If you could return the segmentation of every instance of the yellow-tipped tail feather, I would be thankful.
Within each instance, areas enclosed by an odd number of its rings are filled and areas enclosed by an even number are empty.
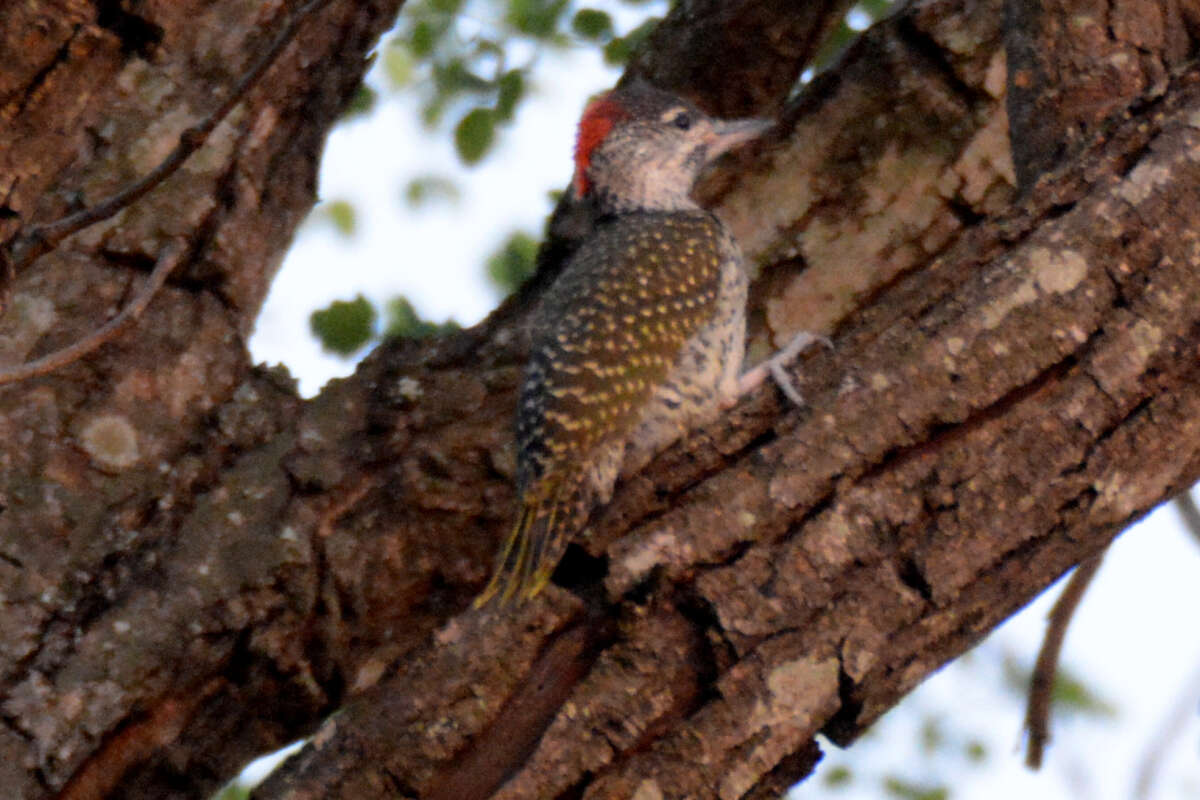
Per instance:
[[[487,586],[474,602],[476,609],[492,603],[502,607],[514,601],[519,604],[535,597],[547,584],[565,548],[568,537],[576,528],[579,504],[571,500],[564,500],[562,491],[556,491],[548,498],[523,504],[516,522],[498,554],[493,576]]]

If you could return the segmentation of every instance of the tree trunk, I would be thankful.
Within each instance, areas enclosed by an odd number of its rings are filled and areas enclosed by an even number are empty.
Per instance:
[[[1188,66],[1200,17],[1187,1],[1067,5],[918,0],[875,27],[793,101],[787,94],[840,3],[681,0],[633,68],[726,113],[778,113],[774,139],[721,165],[701,191],[735,230],[753,267],[750,362],[800,329],[833,333],[835,349],[810,351],[795,370],[809,405],[794,409],[768,386],[625,482],[536,602],[502,614],[469,610],[514,508],[511,418],[525,340],[522,324],[549,272],[477,328],[432,341],[390,341],[311,401],[301,401],[284,375],[250,365],[243,343],[292,233],[311,205],[321,142],[360,80],[366,51],[391,22],[399,2],[329,1],[200,151],[154,192],[109,221],[87,228],[16,274],[0,329],[0,363],[23,363],[86,336],[127,301],[171,240],[184,239],[187,254],[136,326],[83,361],[0,390],[0,784],[12,798],[204,798],[253,756],[313,731],[313,740],[255,793],[258,798],[763,798],[777,796],[816,763],[818,731],[846,745],[932,671],[963,651],[1126,526],[1200,475],[1200,70]],[[0,233],[5,237],[99,199],[149,171],[226,95],[297,4],[238,0],[87,4],[45,0],[0,10]],[[738,43],[736,68],[713,71],[727,29]]]

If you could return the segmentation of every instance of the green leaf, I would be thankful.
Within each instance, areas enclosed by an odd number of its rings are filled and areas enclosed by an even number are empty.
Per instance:
[[[461,197],[458,187],[451,179],[438,176],[424,176],[410,180],[405,189],[405,199],[410,206],[415,207],[437,200],[456,201]]]
[[[571,24],[573,32],[583,38],[593,40],[605,39],[611,36],[613,32],[613,28],[611,16],[603,11],[585,8],[580,10],[575,14]]]
[[[448,96],[466,91],[484,91],[491,88],[491,82],[471,72],[462,58],[455,58],[443,63],[434,64],[433,75],[436,91]]]
[[[1081,678],[1060,665],[1055,675],[1051,695],[1051,701],[1055,708],[1063,711],[1102,717],[1115,717],[1118,711],[1112,704],[1103,699],[1084,683]],[[1008,655],[1003,662],[1005,684],[1012,690],[1023,697],[1028,693],[1032,672],[1023,668],[1015,657]]]
[[[217,794],[212,800],[250,800],[250,787],[235,780],[233,783],[229,783],[227,787],[221,790],[221,794]]]
[[[355,233],[357,226],[357,214],[355,208],[348,200],[336,200],[325,203],[324,213],[339,233],[345,236],[351,236]]]
[[[944,742],[945,737],[940,720],[935,717],[930,716],[923,721],[920,732],[920,741],[922,749],[926,754],[930,754],[940,748]]]
[[[458,13],[463,4],[463,0],[430,0],[430,5],[436,11],[448,15],[453,15]]]
[[[356,90],[343,112],[343,119],[352,117],[367,113],[373,108],[377,99],[377,93],[364,83],[361,83]]]
[[[603,50],[605,61],[613,65],[622,65],[626,63],[640,44],[650,35],[660,20],[658,17],[651,17],[625,36],[615,38],[606,44]]]
[[[410,301],[401,296],[389,300],[386,307],[385,337],[412,337],[422,335],[424,323],[417,314]]]
[[[559,19],[566,8],[568,0],[509,0],[508,15],[508,22],[520,32],[538,38],[546,39],[556,32]]]
[[[409,43],[409,47],[416,58],[426,58],[431,54],[445,30],[445,26],[436,25],[427,20],[420,20],[413,27]]]
[[[869,16],[873,21],[877,21],[887,14],[892,9],[893,0],[859,0],[856,6]]]
[[[523,71],[518,69],[506,72],[498,81],[498,94],[495,109],[497,119],[507,121],[511,119],[517,104],[523,95],[525,87]]]
[[[842,764],[829,769],[824,772],[823,780],[825,785],[830,788],[835,788],[848,785],[853,780],[853,775],[850,769]]]
[[[421,112],[422,121],[425,126],[429,128],[435,127],[440,121],[448,103],[449,98],[443,95],[438,94],[423,106]]]
[[[497,252],[490,256],[487,262],[486,269],[489,278],[503,293],[509,294],[517,290],[535,271],[538,242],[526,232],[516,232],[509,237]]]
[[[841,54],[853,39],[860,34],[851,29],[843,18],[820,45],[814,57],[810,68],[815,72],[820,72],[830,66]]]
[[[474,42],[473,53],[475,57],[484,56],[495,56],[502,59],[506,55],[505,42],[499,42],[491,38],[480,38]]]
[[[452,320],[439,324],[422,319],[416,312],[410,301],[402,295],[387,302],[386,307],[386,320],[384,335],[388,337],[413,338],[424,338],[434,335],[460,329],[459,325]]]
[[[353,353],[372,339],[377,313],[373,305],[360,294],[353,301],[334,301],[327,308],[313,312],[310,317],[310,327],[325,349],[344,356]]]
[[[213,800],[248,800],[251,792],[251,788],[235,781],[224,788]]]
[[[611,65],[624,65],[630,57],[632,48],[624,37],[617,37],[608,42],[603,49],[603,55],[605,62]]]
[[[458,154],[465,164],[474,164],[481,160],[493,143],[495,134],[495,112],[487,108],[478,107],[467,113],[455,128],[454,137]]]
[[[950,791],[944,786],[923,786],[895,777],[890,776],[885,779],[884,784],[885,793],[901,800],[947,800]]]
[[[981,741],[976,739],[971,739],[965,746],[965,754],[970,761],[978,763],[984,761],[987,756],[987,749],[985,744]]]
[[[1080,713],[1094,716],[1111,717],[1116,715],[1116,708],[1101,698],[1078,677],[1061,667],[1056,675],[1052,693],[1052,701],[1056,708],[1066,711]]]
[[[398,38],[393,38],[385,50],[383,61],[384,72],[392,88],[402,88],[410,83],[414,74],[415,58],[408,45]]]
[[[334,200],[323,204],[322,211],[325,216],[334,226],[337,231],[344,236],[350,237],[355,233],[357,226],[357,217],[355,207],[347,200]]]

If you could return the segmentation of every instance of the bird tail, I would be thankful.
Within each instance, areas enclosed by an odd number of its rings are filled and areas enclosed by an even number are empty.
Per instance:
[[[499,552],[491,581],[473,603],[477,609],[493,602],[502,607],[515,600],[518,604],[533,598],[545,587],[565,548],[569,537],[582,522],[581,513],[584,505],[578,491],[565,490],[561,485],[537,499],[523,502],[516,522]]]

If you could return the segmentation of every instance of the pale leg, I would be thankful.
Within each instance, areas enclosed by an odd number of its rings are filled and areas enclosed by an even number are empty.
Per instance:
[[[796,333],[789,343],[773,355],[740,376],[737,387],[737,397],[759,388],[769,374],[784,395],[795,404],[801,406],[805,404],[803,397],[793,384],[784,367],[811,345],[818,342],[832,349],[832,343],[828,337],[814,335],[805,331]]]

